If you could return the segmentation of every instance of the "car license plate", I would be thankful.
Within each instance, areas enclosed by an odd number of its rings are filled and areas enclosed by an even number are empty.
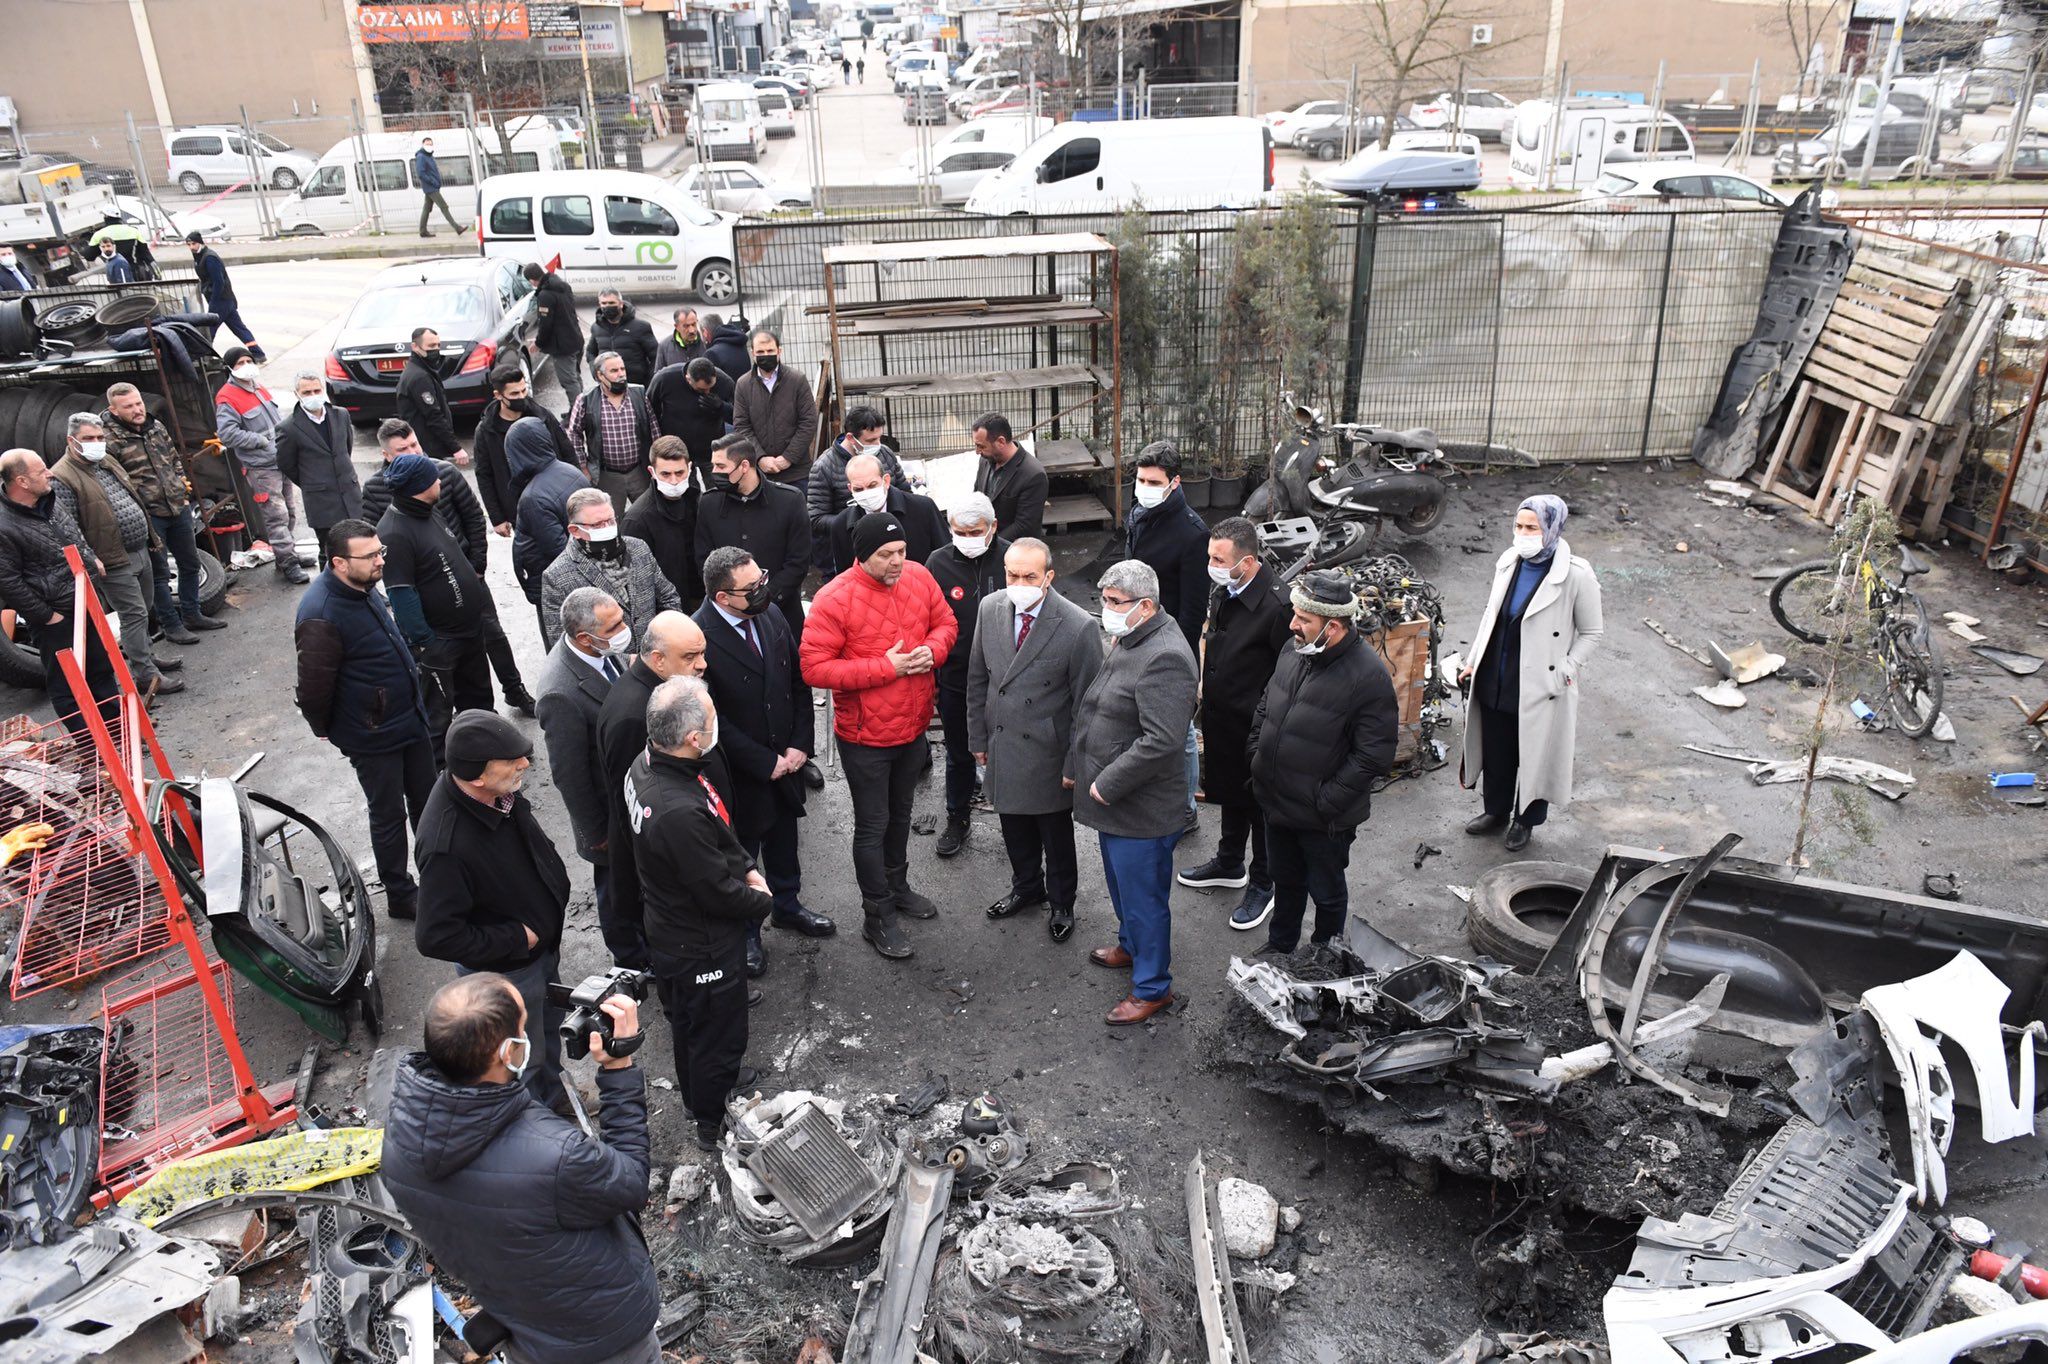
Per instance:
[[[376,359],[375,366],[378,373],[394,373],[402,371],[406,362],[404,357],[384,357]]]

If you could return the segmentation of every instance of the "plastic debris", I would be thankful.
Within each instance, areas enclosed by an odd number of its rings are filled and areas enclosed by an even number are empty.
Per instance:
[[[1982,642],[1989,638],[1959,621],[1952,621],[1948,627],[1950,632],[1970,643],[1974,644]]]
[[[1699,686],[1691,689],[1693,694],[1715,706],[1726,709],[1739,709],[1746,706],[1748,700],[1742,693],[1736,679],[1725,676],[1721,681],[1711,686]]]
[[[2043,667],[2045,661],[2038,656],[2000,649],[1985,645],[1974,645],[1970,651],[1976,655],[1996,664],[2011,674],[2019,676],[2031,676]]]
[[[1942,619],[1969,627],[1974,627],[1982,623],[1980,618],[1958,611],[1944,612]]]
[[[1643,623],[1673,648],[1687,655],[1702,665],[1710,668],[1715,667],[1714,661],[1706,652],[1687,645],[1658,621],[1648,618],[1643,618]]]
[[[2037,774],[2015,772],[2013,773],[1993,773],[1990,777],[1992,787],[1996,789],[2017,788],[2032,788],[2040,785]]]
[[[1951,743],[1956,741],[1956,729],[1944,711],[1937,715],[1928,735],[1937,742]]]
[[[1744,686],[1777,671],[1786,663],[1785,656],[1769,652],[1760,642],[1753,642],[1730,652],[1723,651],[1718,644],[1710,642],[1709,649],[1716,667],[1724,677]]]

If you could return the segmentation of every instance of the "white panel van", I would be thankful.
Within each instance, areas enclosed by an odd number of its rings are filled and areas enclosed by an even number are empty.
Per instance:
[[[767,132],[765,118],[758,91],[753,85],[734,82],[709,83],[698,88],[695,137],[706,158],[711,160],[738,158],[757,163],[766,148]]]
[[[413,160],[421,139],[432,138],[442,181],[442,194],[458,218],[467,221],[473,213],[475,172],[481,168],[485,178],[506,173],[561,170],[566,167],[558,131],[542,119],[510,135],[512,153],[508,162],[495,130],[480,128],[474,162],[468,131],[460,127],[401,133],[377,133],[338,142],[322,157],[303,186],[277,207],[282,232],[299,235],[348,232],[371,224],[370,202],[373,194],[387,233],[415,231],[424,197],[413,174]]]
[[[1183,209],[1256,206],[1274,185],[1273,147],[1269,131],[1262,122],[1244,116],[1065,122],[1033,141],[1007,165],[984,178],[965,204],[969,213],[1004,215],[1117,209],[1141,202],[1148,208]]]
[[[621,170],[574,170],[495,176],[484,185],[480,240],[484,254],[547,264],[559,258],[556,268],[578,290],[612,287],[647,294],[696,293],[705,303],[728,304],[738,297],[733,231],[736,215],[709,209],[673,182],[651,175]]]

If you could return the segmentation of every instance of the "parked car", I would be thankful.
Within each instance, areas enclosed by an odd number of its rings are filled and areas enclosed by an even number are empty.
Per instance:
[[[1339,122],[1316,128],[1300,135],[1295,145],[1311,158],[1324,161],[1335,161],[1341,156],[1346,134],[1345,126]],[[1351,126],[1357,131],[1352,144],[1360,149],[1370,148],[1380,140],[1384,119],[1380,115],[1368,115],[1355,120]],[[1418,126],[1405,116],[1396,115],[1395,136],[1406,131],[1415,131]]]
[[[442,374],[451,412],[479,412],[490,398],[489,372],[502,359],[523,361],[532,326],[532,292],[524,277],[522,259],[449,257],[394,266],[375,276],[345,318],[323,366],[330,395],[360,424],[394,415],[396,387],[409,355],[411,333],[416,327],[431,326],[441,335]]]
[[[1824,178],[1839,181],[1859,172],[1864,158],[1864,147],[1874,125],[1867,116],[1823,132],[1820,136],[1781,147],[1772,163],[1772,179],[1778,181]],[[1910,174],[1918,161],[1925,125],[1923,119],[1888,113],[1877,129],[1873,174],[1884,180]],[[1938,161],[1941,152],[1938,133],[1929,143],[1931,157]]]
[[[1456,91],[1442,92],[1427,100],[1419,100],[1409,106],[1407,115],[1417,126],[1427,128],[1455,127],[1493,139],[1505,146],[1514,120],[1515,101],[1489,90],[1466,90],[1461,98]]]
[[[962,118],[970,122],[994,117],[1011,116],[1022,117],[1031,115],[1034,90],[1042,102],[1047,86],[1045,82],[1036,82],[1033,86],[1015,85],[984,100],[964,107],[960,110]]]
[[[928,148],[928,154],[935,163],[955,150],[1001,151],[1013,155],[1055,126],[1051,118],[1019,112],[997,114],[974,120],[948,133]],[[915,171],[919,165],[919,150],[913,147],[902,154],[899,164],[904,171]]]
[[[1788,203],[1765,183],[1720,165],[1675,161],[1611,162],[1597,181],[1582,192],[1583,199],[1705,199],[1760,203],[1773,208],[1786,208]]]
[[[144,200],[126,195],[116,195],[115,202],[125,223],[144,229],[155,244],[181,242],[189,232],[197,230],[209,242],[231,240],[231,233],[225,220],[210,212],[188,211],[165,212]]]
[[[1323,99],[1303,102],[1291,109],[1270,112],[1260,117],[1277,144],[1298,146],[1298,139],[1308,131],[1341,124],[1345,116],[1345,106],[1342,100]]]
[[[903,121],[907,124],[945,124],[950,116],[946,101],[946,88],[943,76],[927,72],[913,73],[909,83],[903,87]]]
[[[1932,175],[1949,178],[1988,179],[2000,178],[2006,145],[2002,138],[1975,145],[1954,156],[1940,159],[1931,170]],[[2012,180],[2031,180],[2048,179],[2048,144],[2023,139],[2014,152],[2010,174]]]
[[[497,175],[484,183],[480,244],[485,256],[544,262],[559,257],[558,271],[581,292],[609,286],[646,293],[676,293],[684,281],[704,302],[725,305],[738,298],[732,214],[710,209],[669,181],[652,175],[620,170],[578,170]]]
[[[986,71],[957,86],[947,97],[948,108],[954,113],[964,117],[969,108],[997,101],[1021,84],[1022,76],[1020,72],[1006,70],[1002,71]]]
[[[1389,150],[1427,151],[1459,154],[1477,157],[1483,152],[1478,135],[1470,132],[1453,132],[1448,129],[1424,129],[1397,130],[1389,140]]]
[[[914,150],[906,160],[906,169],[902,174],[887,176],[886,183],[916,183],[920,181],[937,185],[939,202],[944,205],[964,205],[982,181],[1011,162],[1016,154],[1016,148],[969,144],[954,146],[932,154],[929,172],[923,172],[916,164]]]
[[[799,109],[807,107],[810,97],[810,89],[798,81],[783,77],[760,75],[752,78],[750,82],[757,90],[769,91],[778,90],[787,95],[793,107]]]
[[[808,187],[787,184],[771,179],[755,168],[743,166],[691,164],[677,181],[679,187],[715,209],[744,214],[765,214],[781,209],[810,207],[813,193]]]
[[[167,136],[169,175],[186,194],[198,194],[208,189],[244,184],[250,177],[250,160],[253,153],[257,172],[270,187],[293,191],[311,177],[318,158],[297,149],[260,130],[255,133],[253,150],[246,144],[241,128],[233,126],[201,126],[171,130]]]
[[[766,147],[767,129],[759,91],[749,83],[719,81],[698,87],[692,134],[706,157],[713,160],[737,157],[754,164],[759,161]]]
[[[1319,173],[1316,178],[1324,187],[1338,194],[1377,201],[1416,195],[1437,194],[1450,195],[1479,188],[1480,172],[1478,157],[1459,153],[1384,150],[1372,148],[1355,155],[1338,166]]]
[[[119,194],[135,194],[136,180],[132,168],[98,162],[62,151],[34,152],[16,163],[24,170],[63,164],[76,164],[80,167],[86,184],[104,184]]]

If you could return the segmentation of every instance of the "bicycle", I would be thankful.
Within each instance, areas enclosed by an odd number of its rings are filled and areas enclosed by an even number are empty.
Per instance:
[[[1927,734],[1940,714],[1943,696],[1942,668],[1923,603],[1907,584],[1912,577],[1926,573],[1930,566],[1901,546],[1898,582],[1887,581],[1867,555],[1852,550],[1837,557],[1798,564],[1779,577],[1768,592],[1772,615],[1789,633],[1809,643],[1850,647],[1873,653],[1885,673],[1889,709],[1903,734],[1917,738]]]

